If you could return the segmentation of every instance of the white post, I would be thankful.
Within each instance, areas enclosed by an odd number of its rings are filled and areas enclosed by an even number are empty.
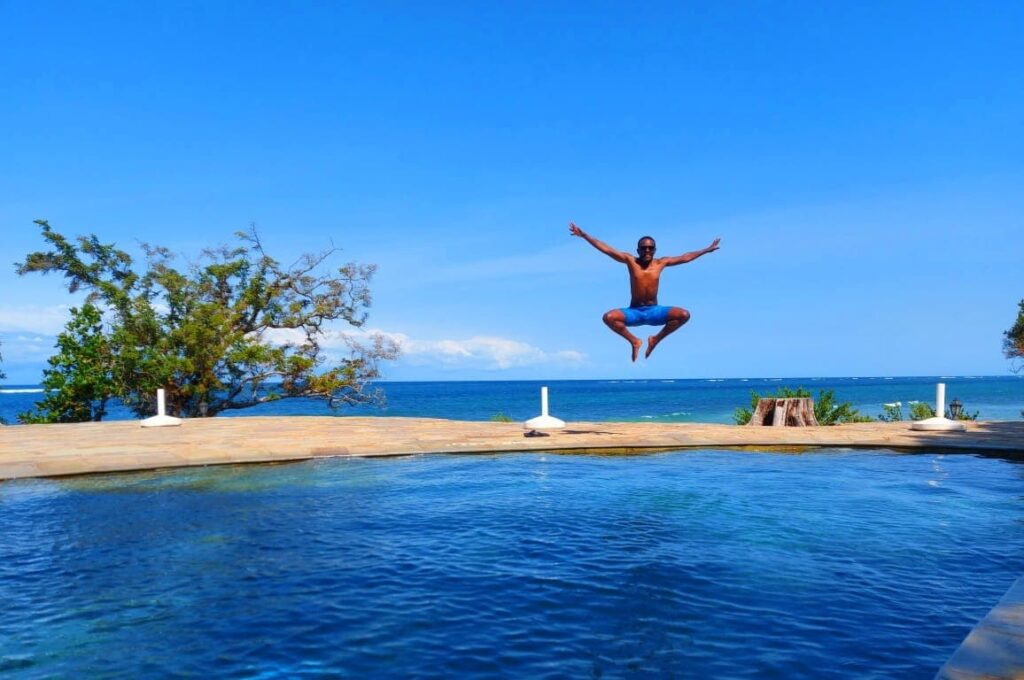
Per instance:
[[[148,418],[141,421],[140,425],[147,428],[154,427],[179,426],[182,422],[180,418],[171,417],[166,415],[165,390],[161,388],[157,390],[157,415]]]
[[[967,429],[964,424],[948,419],[944,417],[945,409],[945,383],[937,383],[936,388],[936,416],[911,423],[910,429],[915,430],[948,431],[963,431]]]
[[[542,415],[536,417],[529,420],[524,423],[525,428],[534,432],[527,432],[527,436],[538,436],[537,430],[565,428],[565,422],[556,418],[549,416],[548,411],[548,386],[541,386],[541,405]]]

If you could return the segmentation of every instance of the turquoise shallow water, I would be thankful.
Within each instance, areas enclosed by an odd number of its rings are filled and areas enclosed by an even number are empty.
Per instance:
[[[10,482],[0,485],[0,671],[13,677],[287,677],[341,674],[347,677],[584,677],[929,678],[1022,571],[1024,550],[1024,468],[1012,462],[977,456],[838,451],[788,455],[713,450],[624,457],[550,455],[426,456],[387,460],[343,460]]]

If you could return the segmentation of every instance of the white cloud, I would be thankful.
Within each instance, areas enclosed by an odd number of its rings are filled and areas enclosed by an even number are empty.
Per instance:
[[[503,370],[548,364],[579,365],[587,361],[584,353],[571,349],[550,351],[518,340],[494,336],[476,336],[460,339],[417,339],[402,333],[371,329],[355,329],[348,331],[324,331],[320,338],[321,346],[331,355],[338,357],[346,354],[352,342],[367,343],[375,335],[381,335],[401,347],[401,360],[412,365],[491,370]],[[0,309],[0,350],[7,361],[43,360],[53,354],[55,336],[62,331],[69,315],[69,305],[43,307],[2,305]],[[306,337],[299,329],[273,329],[263,333],[263,340],[275,344],[301,344]]]
[[[6,364],[41,362],[54,354],[56,335],[61,332],[70,315],[70,305],[53,305],[49,306],[0,304],[0,354]]]
[[[70,305],[39,306],[29,305],[0,305],[0,332],[7,334],[14,333],[30,333],[54,336],[61,332],[70,315]]]
[[[44,361],[55,353],[55,346],[56,340],[54,336],[46,336],[34,334],[13,334],[0,332],[0,352],[5,363],[30,362]]]
[[[413,341],[408,344],[407,351],[410,357],[420,357],[447,365],[468,363],[480,365],[488,368],[505,369],[538,364],[547,362],[551,357],[541,349],[523,342],[497,337],[477,336],[462,340],[447,339],[436,341]]]
[[[352,331],[325,331],[321,337],[321,346],[330,351],[347,349],[351,341],[365,344],[373,335],[381,335],[394,342],[401,348],[402,360],[417,366],[436,365],[448,368],[459,367],[495,370],[502,370],[551,363],[567,363],[578,365],[587,360],[584,354],[576,350],[547,351],[524,342],[493,336],[476,336],[464,339],[425,340],[412,338],[405,334],[373,329],[357,329]],[[301,343],[304,338],[303,332],[293,329],[275,329],[264,333],[264,340],[275,343]]]

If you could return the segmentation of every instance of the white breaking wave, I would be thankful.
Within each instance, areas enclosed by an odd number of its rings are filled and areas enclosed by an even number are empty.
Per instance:
[[[32,393],[41,393],[45,391],[44,389],[40,388],[20,388],[18,389],[0,389],[0,394],[9,394]]]

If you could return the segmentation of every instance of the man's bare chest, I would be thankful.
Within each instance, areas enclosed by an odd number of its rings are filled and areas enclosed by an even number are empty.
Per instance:
[[[653,264],[644,269],[638,265],[629,266],[630,277],[638,282],[649,283],[656,283],[659,279],[663,268]]]

